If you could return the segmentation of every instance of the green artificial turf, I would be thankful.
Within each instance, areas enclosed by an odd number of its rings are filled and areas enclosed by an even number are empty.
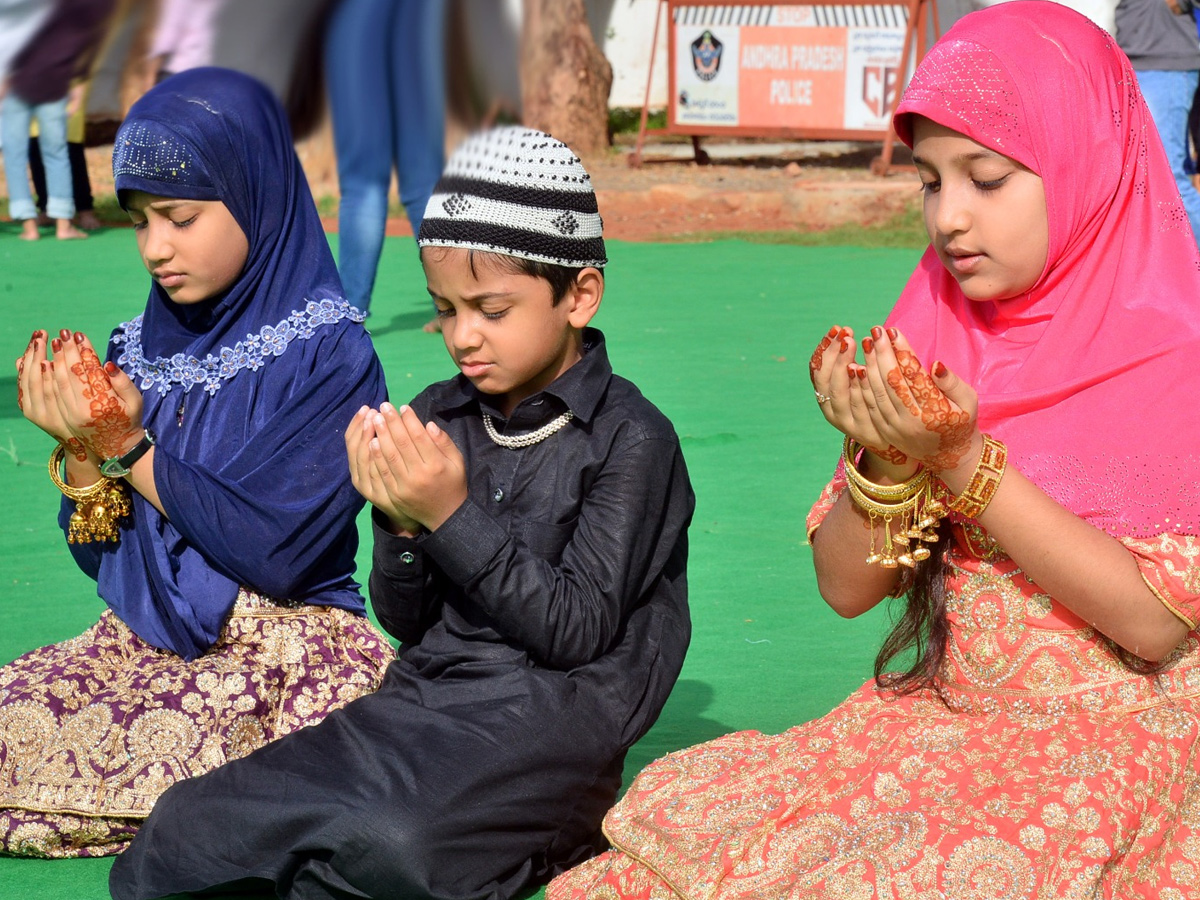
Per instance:
[[[887,618],[883,609],[853,621],[840,620],[817,596],[804,529],[805,514],[831,472],[841,446],[839,436],[823,422],[805,370],[812,348],[833,323],[851,325],[860,334],[883,319],[921,250],[782,246],[720,241],[700,244],[611,244],[605,301],[594,324],[605,330],[615,370],[631,379],[676,423],[697,496],[689,568],[694,637],[682,676],[656,727],[630,752],[625,782],[643,765],[665,752],[741,728],[775,732],[826,712],[867,679]],[[77,635],[102,611],[93,584],[75,568],[55,521],[59,498],[45,472],[51,441],[21,417],[16,402],[15,371],[9,361],[0,368],[0,471],[3,475],[0,574],[0,664],[40,645]],[[83,330],[101,343],[113,325],[140,312],[149,286],[127,228],[100,232],[83,242],[20,242],[14,225],[0,223],[0,356],[12,361],[23,351],[33,328]],[[369,322],[395,403],[409,400],[423,385],[454,374],[440,338],[420,331],[431,311],[411,238],[392,238],[386,244]],[[0,858],[0,898],[87,900],[107,897],[108,860],[49,861]],[[370,561],[366,513],[359,523],[366,540],[358,556],[362,581]]]

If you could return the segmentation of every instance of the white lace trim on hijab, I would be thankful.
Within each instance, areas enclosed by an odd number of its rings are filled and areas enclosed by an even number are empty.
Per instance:
[[[257,334],[251,333],[232,347],[222,347],[218,354],[210,354],[202,360],[182,353],[150,360],[144,355],[141,341],[142,315],[122,324],[112,338],[114,344],[125,344],[116,361],[143,391],[152,388],[165,395],[178,383],[185,392],[200,384],[211,396],[228,380],[244,369],[255,371],[271,358],[282,355],[293,341],[311,338],[319,326],[333,324],[345,319],[360,323],[365,320],[365,314],[344,300],[308,300],[303,309],[295,311],[276,325],[264,325]]]

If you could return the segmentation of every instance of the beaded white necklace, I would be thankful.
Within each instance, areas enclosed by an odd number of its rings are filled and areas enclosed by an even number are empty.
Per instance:
[[[517,449],[534,445],[544,440],[565,426],[574,416],[573,412],[567,411],[543,426],[533,431],[517,435],[501,435],[496,431],[492,418],[485,412],[482,417],[485,430],[491,440],[498,445],[511,449]]]

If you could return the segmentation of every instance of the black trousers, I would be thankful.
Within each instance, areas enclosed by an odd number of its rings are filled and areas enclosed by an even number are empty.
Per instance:
[[[604,849],[600,821],[617,796],[624,756],[598,715],[571,702],[569,681],[562,679],[560,691],[543,692],[514,675],[510,693],[495,678],[441,689],[404,676],[395,662],[381,690],[355,701],[323,720],[199,777],[179,782],[165,792],[130,846],[111,869],[110,889],[115,900],[145,900],[174,894],[261,890],[292,900],[506,900]]]
[[[94,199],[91,189],[83,143],[68,142],[67,146],[71,170],[74,201],[76,212],[92,211],[94,207]],[[44,168],[37,137],[31,137],[29,145],[29,165],[35,192],[36,206],[40,212],[45,212],[47,203],[47,192]]]

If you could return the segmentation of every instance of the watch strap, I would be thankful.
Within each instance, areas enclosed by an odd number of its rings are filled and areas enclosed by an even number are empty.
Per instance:
[[[123,455],[105,460],[100,465],[101,474],[110,478],[120,478],[128,474],[132,467],[150,448],[156,444],[156,439],[152,431],[145,429],[142,439]]]

